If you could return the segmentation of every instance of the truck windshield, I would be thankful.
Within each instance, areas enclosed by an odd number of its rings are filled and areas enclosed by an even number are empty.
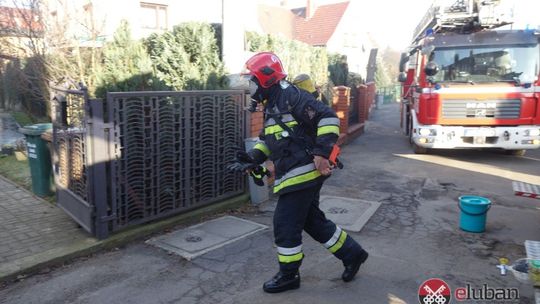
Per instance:
[[[439,71],[434,77],[435,82],[466,82],[470,83],[487,82],[500,82],[533,83],[538,76],[540,62],[540,53],[538,44],[532,45],[513,45],[481,47],[437,48],[430,54],[430,59],[436,62],[439,67]]]

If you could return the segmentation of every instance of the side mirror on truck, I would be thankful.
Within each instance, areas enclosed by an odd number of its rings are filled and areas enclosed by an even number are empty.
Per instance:
[[[399,66],[399,72],[402,73],[406,71],[408,62],[409,60],[409,55],[406,53],[401,53],[401,56]]]
[[[432,61],[429,61],[424,68],[424,71],[427,76],[435,76],[439,71],[439,67],[436,62]]]
[[[407,74],[404,72],[400,72],[398,76],[398,82],[404,83],[407,79]]]

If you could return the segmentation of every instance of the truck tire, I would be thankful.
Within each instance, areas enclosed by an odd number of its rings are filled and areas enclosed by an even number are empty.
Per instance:
[[[415,154],[428,154],[428,148],[422,147],[416,144],[412,138],[412,121],[408,129],[409,131],[409,142]]]
[[[522,149],[518,150],[505,150],[505,152],[507,155],[520,156],[524,156],[526,154],[526,150]]]
[[[428,148],[422,147],[417,145],[417,144],[413,142],[411,143],[413,151],[416,154],[428,154],[429,152]]]

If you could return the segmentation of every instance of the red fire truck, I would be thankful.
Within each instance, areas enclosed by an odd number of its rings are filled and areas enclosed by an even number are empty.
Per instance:
[[[433,4],[415,31],[412,45],[401,57],[399,80],[402,84],[401,126],[409,138],[415,153],[427,153],[431,149],[462,149],[495,148],[504,149],[508,154],[523,155],[527,149],[536,149],[540,147],[540,32],[536,29],[502,29],[511,27],[511,11],[502,5],[503,0],[454,0],[449,5]]]

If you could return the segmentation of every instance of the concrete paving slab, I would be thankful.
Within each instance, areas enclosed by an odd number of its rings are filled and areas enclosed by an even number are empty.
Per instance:
[[[215,219],[182,229],[148,240],[146,243],[150,244],[181,256],[188,260],[191,260],[203,254],[231,243],[268,228],[268,226],[232,216],[225,216]]]
[[[325,212],[327,217],[342,228],[350,231],[359,232],[362,228],[381,205],[379,202],[350,198],[330,196],[321,196],[320,201],[320,209]]]

